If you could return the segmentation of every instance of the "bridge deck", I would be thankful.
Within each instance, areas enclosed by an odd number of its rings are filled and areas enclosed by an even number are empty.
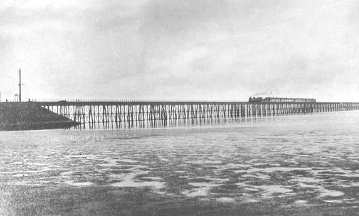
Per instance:
[[[257,102],[233,101],[40,101],[38,102],[33,102],[43,106],[54,106],[58,105],[61,106],[67,105],[71,106],[75,105],[80,106],[92,105],[96,106],[101,105],[191,105],[200,104],[207,105],[211,104],[216,105],[222,105],[226,104],[230,105],[241,104],[359,104],[359,102],[317,102],[313,103],[303,102]]]

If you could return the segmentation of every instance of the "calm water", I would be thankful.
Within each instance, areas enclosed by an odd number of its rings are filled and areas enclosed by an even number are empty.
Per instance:
[[[249,215],[345,215],[355,215],[359,205],[359,111],[324,113],[309,115],[280,117],[217,125],[184,127],[180,128],[109,130],[56,130],[12,132],[0,132],[0,215]]]

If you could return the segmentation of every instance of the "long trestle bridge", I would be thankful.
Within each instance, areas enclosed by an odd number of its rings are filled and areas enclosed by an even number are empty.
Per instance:
[[[175,124],[179,122],[189,123],[202,122],[206,121],[209,122],[230,119],[236,120],[284,115],[304,114],[309,113],[359,110],[359,103],[343,102],[315,102],[311,103],[305,102],[253,102],[215,101],[169,101],[165,102],[157,101],[45,101],[36,103],[53,112],[71,119],[79,123],[79,127],[87,127],[92,128],[101,126],[112,127],[145,127],[166,126],[170,124]]]

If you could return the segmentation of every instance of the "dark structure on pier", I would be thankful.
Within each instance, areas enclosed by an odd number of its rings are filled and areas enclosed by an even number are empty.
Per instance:
[[[256,101],[248,102],[193,101],[169,101],[165,102],[157,101],[58,101],[56,102],[52,101],[36,102],[36,103],[49,110],[65,117],[71,119],[85,127],[94,127],[99,124],[106,125],[112,125],[112,127],[151,127],[157,124],[165,126],[174,123],[178,122],[209,121],[214,121],[222,119],[237,119],[258,118],[271,116],[300,114],[322,112],[346,111],[351,110],[359,110],[359,103],[300,101],[285,102],[265,101],[260,102]]]
[[[316,99],[308,98],[290,98],[272,97],[250,97],[249,100],[249,102],[261,102],[259,103],[266,102],[281,102],[279,103],[288,102],[307,103],[316,103]]]

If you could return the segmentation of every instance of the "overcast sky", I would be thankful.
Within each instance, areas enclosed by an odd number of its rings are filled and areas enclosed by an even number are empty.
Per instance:
[[[135,99],[196,100],[244,100],[251,95],[264,94],[297,97],[314,97],[322,100],[359,101],[359,1],[354,0],[173,0],[0,0],[0,89],[3,101],[6,97],[12,99],[17,90],[17,71],[20,66],[23,72],[23,98],[50,99],[70,98],[91,99]]]

